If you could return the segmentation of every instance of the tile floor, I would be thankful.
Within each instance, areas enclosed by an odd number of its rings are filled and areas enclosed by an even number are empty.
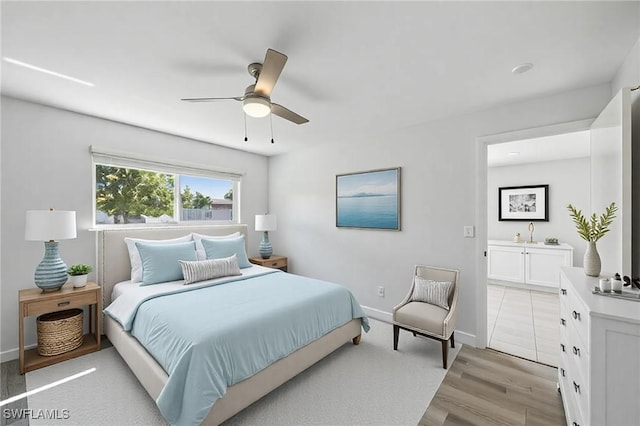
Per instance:
[[[511,287],[500,285],[489,284],[487,293],[488,307],[488,346],[496,350],[552,366],[557,367],[559,354],[559,302],[557,294]]]

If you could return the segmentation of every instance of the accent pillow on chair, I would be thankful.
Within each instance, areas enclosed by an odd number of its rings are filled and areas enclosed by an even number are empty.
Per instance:
[[[453,283],[452,282],[436,281],[416,276],[415,279],[415,284],[411,300],[416,301],[423,302],[438,306],[444,309],[449,310],[448,300]]]

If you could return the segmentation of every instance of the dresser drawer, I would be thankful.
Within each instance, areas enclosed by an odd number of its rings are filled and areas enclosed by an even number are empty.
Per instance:
[[[586,426],[586,423],[583,423],[583,413],[582,409],[577,407],[580,403],[580,395],[578,395],[573,384],[574,380],[570,370],[572,365],[566,363],[569,362],[567,354],[561,354],[558,370],[558,381],[563,398],[564,407],[568,426]]]
[[[578,295],[574,293],[575,290],[571,287],[561,285],[560,294],[561,312],[561,323],[564,318],[568,326],[573,326],[577,334],[582,342],[582,346],[587,347],[589,346],[589,312],[584,305],[579,299]]]
[[[588,405],[590,390],[587,382],[577,369],[571,369],[568,373],[568,386],[567,391],[571,396],[577,409],[574,414],[575,419],[576,418],[582,419],[582,421],[587,422],[589,411],[589,405]],[[581,424],[581,421],[576,421],[576,423]]]
[[[67,309],[80,306],[95,304],[97,303],[98,292],[94,291],[75,294],[69,294],[61,295],[61,297],[33,301],[24,303],[23,308],[24,312],[23,313],[24,316],[33,316]]]
[[[567,364],[571,374],[583,390],[588,388],[590,380],[589,373],[589,354],[579,338],[574,335],[570,334],[568,338],[569,344],[567,348]]]

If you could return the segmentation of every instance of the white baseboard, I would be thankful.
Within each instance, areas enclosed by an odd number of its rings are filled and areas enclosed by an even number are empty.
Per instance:
[[[478,347],[477,344],[475,335],[458,330],[456,330],[455,333],[455,342],[458,343],[458,342],[467,345],[474,347]]]
[[[374,319],[392,324],[393,319],[392,313],[369,307],[360,305],[367,316]],[[479,347],[477,344],[475,335],[458,330],[455,330],[455,341],[460,343],[474,347]]]
[[[14,360],[19,358],[19,353],[18,348],[16,348],[11,350],[0,352],[0,363],[2,363]]]
[[[392,313],[361,305],[361,307],[367,316],[374,319],[389,323],[392,323],[392,317],[393,319]]]
[[[18,347],[7,351],[1,352],[0,353],[0,363],[4,363],[5,362],[15,360],[19,358],[19,351]],[[38,347],[37,346],[37,344],[31,344],[33,345],[29,345],[25,346],[25,350],[27,350]]]

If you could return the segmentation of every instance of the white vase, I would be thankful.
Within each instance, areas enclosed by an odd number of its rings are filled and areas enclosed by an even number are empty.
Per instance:
[[[588,276],[599,277],[601,270],[601,260],[595,242],[588,242],[587,250],[584,255],[583,262],[583,268],[586,275]]]
[[[69,276],[68,281],[68,282],[72,283],[73,287],[76,288],[84,287],[87,283],[87,281],[88,275],[86,274],[84,275],[79,275]]]

